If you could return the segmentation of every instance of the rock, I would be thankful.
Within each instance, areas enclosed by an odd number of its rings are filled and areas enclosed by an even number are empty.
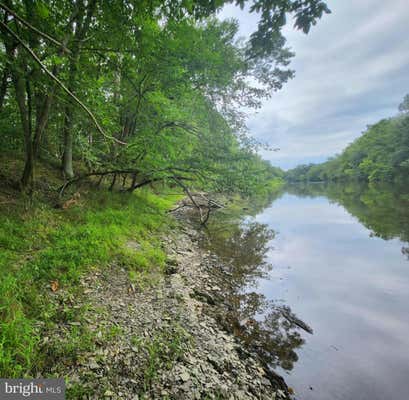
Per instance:
[[[101,368],[101,367],[94,359],[90,359],[87,364],[88,366],[91,370],[95,370]]]
[[[177,264],[176,266],[171,264],[166,264],[165,269],[165,274],[168,275],[172,275],[177,273],[178,271]]]
[[[211,355],[208,355],[207,359],[209,362],[215,369],[217,371],[221,374],[223,374],[223,362],[216,357]]]
[[[190,374],[187,372],[182,372],[179,376],[182,381],[185,382],[189,381],[190,379]]]
[[[147,284],[140,282],[136,283],[136,290],[129,290],[129,278],[126,266],[123,271],[112,263],[112,271],[107,270],[102,274],[91,274],[81,279],[87,297],[70,298],[67,303],[74,310],[83,309],[87,305],[84,317],[73,323],[93,332],[96,348],[91,355],[87,350],[76,349],[77,362],[53,367],[52,373],[62,376],[75,377],[72,381],[90,391],[89,399],[95,400],[105,398],[130,400],[170,398],[186,400],[219,398],[237,400],[288,400],[285,384],[264,370],[262,365],[252,351],[241,344],[222,325],[233,310],[228,310],[229,298],[224,298],[226,281],[231,281],[231,266],[224,266],[217,256],[199,248],[189,235],[200,241],[201,234],[189,228],[187,234],[175,233],[168,237],[164,246],[168,253],[174,253],[166,259],[166,276],[152,279],[148,275]],[[55,332],[47,332],[47,338],[68,341],[71,329],[67,325],[60,325]],[[156,372],[152,378],[145,373],[153,364]],[[127,246],[137,251],[139,243],[130,241]],[[278,388],[283,390],[274,394]],[[245,327],[247,321],[241,321]]]
[[[195,288],[193,291],[193,293],[191,296],[200,301],[205,302],[210,305],[216,305],[216,302],[213,296],[206,292],[201,291]]]
[[[168,265],[177,267],[179,264],[179,263],[176,256],[168,256],[166,260],[166,264],[168,264]]]

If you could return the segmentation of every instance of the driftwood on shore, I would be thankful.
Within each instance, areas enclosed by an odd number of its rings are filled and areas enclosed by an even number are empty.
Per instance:
[[[169,212],[175,212],[183,208],[188,207],[196,209],[198,211],[200,218],[200,224],[205,225],[209,219],[211,212],[215,209],[219,209],[225,207],[213,199],[209,198],[206,193],[200,192],[192,193],[186,188],[185,192],[188,196],[179,202],[176,208],[169,210]]]

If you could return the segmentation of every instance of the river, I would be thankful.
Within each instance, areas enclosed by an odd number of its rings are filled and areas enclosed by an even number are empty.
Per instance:
[[[401,400],[409,398],[409,196],[400,189],[382,186],[364,187],[357,185],[311,185],[287,187],[266,205],[244,213],[252,214],[217,219],[210,225],[207,246],[218,254],[230,267],[230,303],[234,306],[232,330],[247,344],[256,348],[274,370],[281,374],[294,392],[294,398],[301,400]]]

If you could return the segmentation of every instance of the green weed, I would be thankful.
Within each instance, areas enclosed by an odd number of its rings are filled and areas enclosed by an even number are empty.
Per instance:
[[[161,271],[165,264],[165,255],[160,245],[160,235],[172,227],[172,222],[165,212],[173,206],[178,197],[154,194],[148,190],[142,190],[133,194],[94,192],[82,197],[78,205],[66,210],[56,209],[44,203],[37,204],[35,208],[26,210],[22,200],[0,211],[0,376],[9,378],[35,375],[47,362],[46,357],[51,357],[55,360],[61,357],[73,358],[78,349],[90,345],[91,341],[87,332],[72,328],[70,342],[61,349],[48,352],[40,351],[38,344],[43,331],[58,323],[81,319],[82,310],[58,306],[50,289],[50,281],[58,281],[59,289],[77,296],[81,295],[78,283],[82,275],[94,268],[101,270],[110,263],[118,263],[127,268],[134,281],[152,270]],[[130,238],[141,244],[140,251],[130,250],[125,244]],[[38,331],[35,326],[42,326]]]

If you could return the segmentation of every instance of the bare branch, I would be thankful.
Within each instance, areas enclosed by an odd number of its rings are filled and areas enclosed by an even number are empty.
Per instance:
[[[174,181],[180,186],[181,186],[191,201],[194,206],[196,207],[199,212],[200,216],[200,220],[203,225],[205,220],[206,219],[204,219],[201,207],[198,205],[194,198],[191,194],[187,186],[183,184],[180,180],[175,177],[173,177]],[[206,222],[208,218],[208,216],[207,215]]]
[[[71,185],[80,181],[94,176],[98,176],[103,177],[108,175],[123,174],[133,174],[137,175],[141,173],[141,171],[136,169],[120,169],[116,170],[97,171],[78,176],[65,182],[62,186],[58,188],[59,195],[62,196],[65,190]],[[150,177],[157,171],[152,171],[147,173],[141,174],[143,178],[142,182],[132,185],[128,191],[132,191],[136,189],[144,186],[150,183],[171,179],[175,180],[176,179],[180,181],[187,180],[191,180],[192,178],[184,176],[178,175],[173,175],[158,177]],[[166,170],[171,173],[171,170]]]

